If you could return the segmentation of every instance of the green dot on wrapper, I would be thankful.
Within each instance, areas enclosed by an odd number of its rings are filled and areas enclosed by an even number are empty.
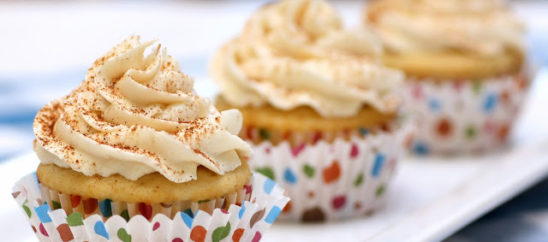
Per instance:
[[[213,242],[218,242],[225,238],[230,234],[231,226],[229,222],[227,222],[227,223],[225,226],[219,227],[214,230],[212,234],[212,238],[211,238]]]
[[[376,193],[377,198],[378,197],[384,194],[385,190],[385,186],[386,185],[382,184],[378,186],[375,195]]]
[[[477,81],[474,81],[472,85],[472,89],[475,94],[479,94],[481,90],[482,86],[481,82],[476,80]]]
[[[472,139],[476,137],[477,132],[474,126],[470,126],[466,128],[466,136],[468,139]]]
[[[275,175],[273,169],[269,167],[261,167],[263,168],[259,168],[255,169],[255,171],[273,180],[275,180]]]
[[[61,208],[61,205],[58,201],[52,200],[52,205],[53,209],[57,209]]]
[[[68,225],[71,226],[77,226],[84,225],[83,221],[83,217],[81,213],[77,212],[75,212],[67,216],[66,220]]]
[[[127,209],[125,209],[125,211],[124,209],[120,215],[122,217],[127,221],[129,221],[129,213]]]
[[[270,138],[270,133],[268,132],[269,131],[263,128],[262,127],[259,131],[259,133],[260,137],[264,140],[269,140]]]
[[[354,186],[358,187],[359,186],[363,183],[364,178],[363,177],[363,173],[360,173],[357,177],[354,182]]]
[[[306,163],[303,167],[303,171],[305,175],[309,178],[310,178],[314,177],[315,171],[314,167],[311,166],[307,164]]]
[[[132,237],[124,228],[120,228],[117,233],[118,238],[122,241],[125,242],[130,242],[132,241]]]

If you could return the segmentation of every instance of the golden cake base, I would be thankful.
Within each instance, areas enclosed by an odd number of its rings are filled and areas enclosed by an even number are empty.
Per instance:
[[[385,129],[397,119],[397,113],[385,114],[365,105],[356,115],[349,117],[325,118],[309,107],[303,106],[288,110],[280,110],[268,105],[257,107],[239,107],[243,117],[243,126],[240,136],[245,139],[252,142],[257,143],[267,140],[274,144],[284,141],[288,141],[292,144],[299,144],[303,142],[314,143],[320,139],[330,142],[337,138],[348,138],[351,134],[365,130]],[[218,96],[215,102],[215,106],[220,110],[225,110],[235,108],[226,102],[222,96]]]
[[[494,56],[482,56],[478,55],[454,52],[434,53],[399,54],[400,55],[387,53],[383,58],[384,63],[390,67],[402,70],[410,77],[424,78],[430,80],[453,80],[457,79],[472,80],[485,80],[491,77],[506,74],[514,74],[519,72],[523,65],[523,54],[518,51],[509,50],[502,54]]]
[[[169,203],[179,201],[198,201],[216,198],[240,190],[249,182],[251,175],[247,162],[242,161],[242,165],[236,169],[223,175],[218,175],[201,166],[198,168],[197,175],[198,179],[183,183],[175,183],[168,180],[160,174],[155,172],[141,177],[133,182],[118,174],[107,177],[97,176],[87,176],[68,168],[62,168],[52,164],[40,164],[36,172],[39,182],[55,190],[65,194],[74,194],[89,198],[94,198],[99,200],[108,199],[115,201],[131,203],[145,203],[149,204],[158,203]]]

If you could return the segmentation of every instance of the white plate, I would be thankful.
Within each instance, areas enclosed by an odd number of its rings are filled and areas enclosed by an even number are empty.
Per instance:
[[[515,133],[512,146],[484,157],[432,158],[424,159],[410,158],[404,161],[393,184],[389,190],[389,198],[385,207],[369,217],[334,223],[305,225],[277,223],[264,237],[264,241],[361,241],[369,239],[376,241],[423,241],[440,240],[448,236],[488,211],[529,187],[548,174],[548,127],[546,123],[548,115],[545,111],[548,100],[541,95],[548,92],[548,71],[544,70],[539,74]],[[0,233],[5,241],[34,241],[34,236],[22,212],[10,196],[12,184],[22,176],[34,170],[39,162],[32,152],[0,165]]]

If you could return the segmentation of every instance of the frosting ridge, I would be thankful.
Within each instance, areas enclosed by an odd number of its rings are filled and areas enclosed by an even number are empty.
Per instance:
[[[115,47],[104,56],[97,60],[89,70],[83,83],[66,97],[47,104],[37,115],[33,126],[36,137],[35,150],[42,163],[53,163],[62,167],[69,167],[86,175],[95,175],[108,176],[116,173],[132,180],[153,172],[158,172],[173,182],[185,182],[196,178],[196,170],[198,166],[203,166],[219,175],[237,168],[241,163],[240,157],[250,154],[249,146],[236,135],[241,127],[241,115],[236,109],[219,113],[206,98],[199,97],[193,90],[193,79],[181,72],[175,59],[168,55],[160,44],[154,45],[155,41],[141,43],[138,36],[132,36]],[[145,55],[146,50],[150,50],[149,54]]]
[[[509,47],[523,52],[524,46],[523,36],[524,32],[524,26],[501,0],[446,0],[442,1],[434,0],[377,0],[372,3],[367,10],[367,22],[375,29],[388,51],[396,53],[432,52],[447,51],[458,51],[487,56],[492,56],[505,52]]]
[[[265,6],[258,10],[247,22],[241,34],[223,46],[213,57],[210,72],[215,81],[219,84],[222,94],[226,101],[235,106],[257,106],[268,104],[283,110],[287,110],[304,105],[312,107],[320,114],[326,117],[343,117],[355,115],[363,105],[370,105],[382,112],[395,112],[399,101],[392,91],[402,82],[403,76],[400,72],[383,67],[377,60],[382,53],[382,46],[372,33],[362,30],[344,30],[341,19],[327,2],[315,0],[289,0]]]

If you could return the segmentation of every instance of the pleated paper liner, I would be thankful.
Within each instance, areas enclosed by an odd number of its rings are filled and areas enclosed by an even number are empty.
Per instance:
[[[280,186],[271,180],[259,174],[253,174],[249,185],[240,191],[214,200],[197,202],[181,202],[168,205],[130,204],[106,200],[100,201],[78,198],[74,196],[61,194],[38,184],[35,174],[29,174],[16,183],[13,190],[13,196],[28,218],[33,230],[40,241],[200,241],[218,241],[222,240],[243,241],[258,241],[264,233],[276,219],[289,200]]]
[[[292,139],[302,141],[296,145],[286,141],[273,145],[269,140],[260,143],[250,142],[254,153],[249,159],[251,168],[280,183],[291,197],[291,201],[282,212],[281,219],[295,221],[314,222],[364,216],[369,215],[382,204],[388,187],[400,159],[400,155],[405,148],[403,147],[405,138],[410,133],[407,125],[393,122],[375,130],[368,130],[362,129],[343,133],[337,138],[333,138],[331,142],[327,141],[329,136],[320,134],[321,139],[314,139],[318,136],[294,137],[299,134],[294,132]],[[262,131],[251,131],[251,133],[259,133]]]
[[[230,205],[235,204],[239,206],[245,201],[249,201],[251,194],[252,186],[248,185],[236,192],[217,198],[201,201],[180,201],[168,204],[160,203],[156,204],[136,203],[130,203],[114,201],[107,199],[99,201],[94,198],[86,198],[76,195],[64,194],[49,188],[43,184],[39,184],[43,200],[50,206],[50,209],[56,209],[61,208],[68,214],[78,212],[86,217],[96,214],[101,215],[105,220],[113,215],[119,215],[127,220],[136,215],[143,215],[148,221],[157,214],[163,214],[168,217],[172,217],[178,212],[183,211],[192,214],[198,210],[202,210],[211,214],[214,209],[218,208],[227,210]]]
[[[457,80],[433,81],[410,78],[403,94],[405,100],[403,110],[411,115],[416,127],[416,131],[412,143],[412,153],[423,155],[434,153],[452,154],[465,153],[479,153],[491,150],[504,145],[511,130],[525,98],[530,84],[528,75],[522,73],[515,75],[502,75],[479,81],[469,80]]]

